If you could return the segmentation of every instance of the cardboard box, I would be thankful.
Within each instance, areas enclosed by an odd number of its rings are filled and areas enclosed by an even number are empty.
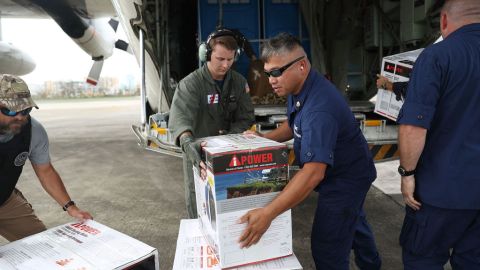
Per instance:
[[[212,250],[207,243],[200,229],[200,224],[198,219],[183,219],[180,223],[179,234],[178,236],[173,270],[221,270],[219,263]],[[299,270],[303,269],[295,255],[285,257],[252,265],[231,269],[240,270]]]
[[[411,72],[414,64],[417,58],[424,49],[416,49],[418,50],[411,51],[389,56],[383,58],[381,75],[387,78],[392,82],[402,82],[409,81]],[[397,101],[394,92],[379,88],[378,91],[374,112],[392,120],[396,121],[399,112],[403,104],[403,100]]]
[[[271,202],[288,183],[288,150],[286,145],[256,136],[236,134],[203,138],[208,143],[203,149],[207,167],[207,180],[202,180],[194,171],[197,206],[201,229],[214,254],[218,260],[221,268],[229,268],[292,255],[291,211],[287,211],[276,218],[258,243],[248,248],[240,248],[238,240],[247,224],[238,224],[239,218],[251,209],[262,207]]]
[[[94,221],[90,220],[83,223],[78,222],[68,223],[10,243],[0,247],[0,270],[36,270],[40,269],[59,270],[118,270],[122,269],[134,270],[138,269],[147,270],[159,270],[158,253],[156,249],[137,240]]]

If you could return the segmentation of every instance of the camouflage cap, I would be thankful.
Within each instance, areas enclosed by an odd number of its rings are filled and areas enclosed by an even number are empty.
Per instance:
[[[38,109],[38,107],[33,100],[27,85],[24,80],[14,75],[4,74],[0,74],[0,104],[1,104],[10,110],[18,112],[24,110],[28,108],[34,107]]]

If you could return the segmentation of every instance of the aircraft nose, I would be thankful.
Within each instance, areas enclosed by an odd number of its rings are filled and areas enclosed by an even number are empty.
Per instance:
[[[36,66],[35,62],[31,56],[26,52],[21,50],[10,43],[0,41],[0,73],[5,73],[17,75],[25,75],[33,71]]]

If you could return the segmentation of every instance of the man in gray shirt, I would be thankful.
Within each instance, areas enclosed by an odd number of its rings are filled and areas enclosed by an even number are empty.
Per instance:
[[[92,219],[90,213],[80,210],[71,199],[59,175],[51,163],[49,153],[49,144],[46,131],[39,122],[32,118],[29,114],[33,107],[38,108],[32,99],[27,85],[21,78],[11,75],[0,75],[0,234],[11,242],[47,229],[43,223],[35,214],[32,207],[19,190],[15,188],[27,158],[31,161],[32,166],[43,187],[52,198],[71,216],[78,219]]]

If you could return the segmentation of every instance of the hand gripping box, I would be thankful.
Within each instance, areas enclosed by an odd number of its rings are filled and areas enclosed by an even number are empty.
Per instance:
[[[10,243],[0,247],[0,270],[37,270],[41,269],[60,270],[159,270],[158,250],[135,239],[92,220],[68,223]]]
[[[424,49],[419,49],[417,50],[411,51],[389,56],[383,58],[381,75],[385,77],[392,82],[404,82],[409,81],[411,72],[414,64],[417,58]],[[396,121],[399,112],[403,104],[403,100],[396,100],[396,96],[393,92],[380,88],[378,91],[374,112],[392,120]]]
[[[258,243],[248,248],[240,248],[238,240],[247,224],[238,224],[239,218],[251,209],[262,207],[268,204],[281,192],[288,182],[288,151],[287,146],[258,136],[237,134],[211,137],[201,139],[207,142],[203,152],[207,167],[207,180],[202,180],[194,171],[197,206],[200,223],[200,227],[213,252],[216,256],[222,269],[260,262],[286,256],[293,254],[292,245],[291,211],[286,211],[273,220],[269,228]]]

